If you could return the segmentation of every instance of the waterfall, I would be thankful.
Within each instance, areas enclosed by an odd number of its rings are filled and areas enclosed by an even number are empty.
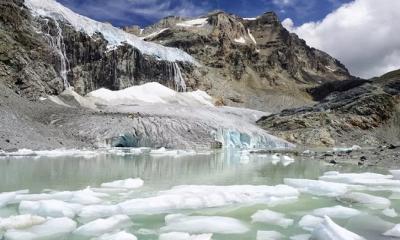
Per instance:
[[[173,66],[173,78],[175,85],[175,90],[179,92],[184,92],[186,91],[186,87],[185,80],[184,80],[179,66],[177,62],[174,62],[172,66]]]
[[[52,36],[50,33],[50,27],[48,24],[49,20],[47,19],[46,18],[47,29],[47,33],[45,33],[45,34],[49,41],[50,45],[55,51],[59,56],[60,62],[60,69],[59,74],[63,81],[64,87],[66,89],[70,87],[70,85],[68,81],[68,77],[67,75],[70,70],[70,64],[68,59],[66,53],[65,45],[62,33],[62,30],[57,20],[53,20],[57,31],[56,36]]]

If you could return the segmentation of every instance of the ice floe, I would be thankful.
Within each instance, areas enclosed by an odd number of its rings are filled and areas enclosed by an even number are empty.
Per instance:
[[[16,192],[6,192],[4,193],[0,193],[0,208],[1,208],[7,205],[11,202],[14,201],[17,195]]]
[[[301,192],[307,193],[320,196],[324,196],[333,197],[342,195],[352,190],[363,190],[362,186],[344,184],[342,183],[338,183],[328,182],[320,180],[298,179],[285,178],[284,183],[290,186],[297,188]]]
[[[19,212],[22,214],[30,214],[42,216],[47,217],[63,217],[74,218],[81,209],[82,205],[78,204],[68,203],[58,200],[42,200],[40,201],[22,201],[19,206]]]
[[[400,224],[395,225],[394,227],[383,233],[383,235],[393,237],[400,238]]]
[[[160,230],[164,232],[185,232],[193,234],[213,233],[224,234],[240,234],[249,231],[249,228],[245,224],[238,220],[233,218],[228,217],[212,216],[187,216],[181,215],[181,216],[170,219],[166,222],[166,226],[162,227]]]
[[[117,215],[104,219],[98,219],[91,222],[85,224],[81,226],[74,231],[74,234],[84,236],[100,236],[104,234],[122,229],[130,226],[133,224],[131,220],[128,216],[124,215]]]
[[[332,182],[351,184],[358,184],[372,186],[400,186],[400,180],[394,180],[390,179],[394,176],[389,175],[385,175],[374,173],[364,172],[366,173],[346,173],[332,172],[328,172],[323,175],[324,176],[319,177],[320,180]]]
[[[311,215],[304,215],[300,220],[298,224],[301,228],[307,231],[312,231],[324,221],[324,219],[320,217],[318,217]]]
[[[257,233],[256,240],[277,240],[284,239],[285,237],[284,235],[276,231],[257,231]]]
[[[190,235],[189,233],[179,232],[170,232],[168,233],[164,233],[160,234],[159,239],[160,240],[211,240],[213,234],[206,234]]]
[[[72,220],[68,218],[53,218],[48,220],[42,224],[33,226],[29,228],[23,229],[13,229],[7,230],[4,235],[5,239],[10,240],[28,240],[51,239],[61,239],[68,234],[75,230],[77,224]]]
[[[388,217],[390,217],[394,218],[398,216],[397,211],[396,213],[395,209],[391,208],[385,208],[387,209],[382,210],[382,214]]]
[[[293,224],[293,219],[285,218],[284,214],[265,209],[266,210],[260,210],[251,216],[252,221],[255,222],[260,222],[275,225],[282,226],[280,227],[286,228]]]
[[[19,215],[15,216],[11,216],[7,218],[0,218],[0,230],[3,229],[21,229],[44,223],[47,220],[44,218],[39,216],[29,215]]]
[[[94,240],[137,240],[136,236],[130,233],[128,233],[124,231],[119,231],[121,232],[112,233],[108,233],[104,234],[97,238],[91,239]]]
[[[118,180],[111,182],[103,183],[102,182],[101,187],[106,188],[115,188],[130,189],[134,189],[139,188],[143,186],[144,182],[143,180],[139,178],[135,178],[135,179],[130,178],[128,179],[122,180]]]
[[[365,240],[364,238],[338,225],[334,222],[327,216],[325,216],[323,222],[316,228],[314,230],[311,238],[317,240]]]
[[[360,214],[362,213],[358,210],[351,208],[344,207],[339,205],[336,205],[338,206],[321,208],[313,210],[313,214],[317,216],[323,217],[324,216],[328,216],[331,218],[349,218]]]
[[[390,200],[386,198],[372,195],[366,193],[356,192],[351,192],[341,196],[341,199],[347,200],[361,204],[372,209],[384,209],[388,208],[391,204]]]
[[[290,240],[309,240],[311,238],[311,234],[298,234],[300,235],[295,235],[290,237]]]

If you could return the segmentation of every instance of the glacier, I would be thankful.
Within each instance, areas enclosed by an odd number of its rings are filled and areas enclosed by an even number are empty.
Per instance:
[[[90,36],[92,36],[97,33],[101,33],[108,42],[108,48],[113,49],[118,46],[126,43],[140,50],[143,54],[150,55],[157,57],[158,59],[173,62],[179,61],[183,62],[187,62],[198,65],[196,60],[184,51],[174,48],[166,47],[153,43],[144,41],[138,37],[106,23],[102,23],[80,15],[65,7],[54,0],[25,0],[25,4],[32,12],[34,16],[48,17],[56,20],[63,21],[73,26],[76,30],[84,32]]]

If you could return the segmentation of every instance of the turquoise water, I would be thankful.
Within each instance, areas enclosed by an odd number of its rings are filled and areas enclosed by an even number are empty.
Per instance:
[[[109,154],[103,154],[88,158],[68,156],[62,157],[32,157],[4,158],[0,159],[0,192],[5,192],[29,189],[31,193],[40,193],[44,191],[76,191],[90,186],[95,188],[99,187],[101,183],[130,178],[140,178],[144,180],[144,186],[133,191],[123,198],[118,195],[110,196],[107,200],[114,204],[131,198],[141,198],[155,195],[162,190],[167,190],[175,186],[186,185],[270,185],[283,184],[283,178],[297,178],[316,179],[326,171],[355,172],[365,171],[378,172],[384,172],[384,170],[359,168],[355,166],[334,166],[315,160],[300,160],[294,157],[295,161],[287,166],[281,162],[274,162],[272,156],[264,156],[250,155],[249,159],[243,159],[240,151],[215,151],[207,154],[175,156],[145,154],[124,156]],[[297,201],[274,206],[263,204],[227,205],[221,207],[173,211],[173,213],[181,213],[191,216],[217,216],[230,217],[241,221],[250,230],[245,233],[237,234],[213,234],[213,240],[224,239],[256,239],[257,231],[270,230],[278,231],[288,238],[294,235],[310,233],[299,227],[298,222],[303,216],[310,213],[313,209],[338,205],[355,208],[366,214],[346,219],[334,219],[337,224],[369,239],[391,239],[382,237],[381,233],[387,230],[390,223],[399,223],[400,217],[391,218],[383,215],[381,210],[372,210],[360,204],[340,201],[336,198],[316,196],[302,193]],[[130,216],[134,225],[124,229],[129,232],[135,234],[138,239],[157,239],[161,229],[165,224],[165,217],[167,213],[162,214]],[[268,209],[285,214],[287,218],[293,219],[294,223],[287,228],[264,223],[252,223],[251,217],[256,211]],[[18,214],[17,204],[10,204],[0,209],[0,216],[5,217]],[[390,197],[390,192],[384,191],[368,192],[377,196]],[[399,206],[399,200],[391,199],[392,206],[396,211]],[[70,234],[64,239],[89,239]],[[77,222],[82,221],[78,218],[74,218]]]

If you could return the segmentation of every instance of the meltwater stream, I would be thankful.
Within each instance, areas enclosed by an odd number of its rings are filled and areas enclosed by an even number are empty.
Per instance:
[[[363,167],[362,171],[377,172],[381,174],[356,174],[362,170],[354,166],[335,167],[316,160],[300,160],[292,156],[258,155],[236,150],[219,150],[201,153],[142,149],[132,149],[97,152],[66,152],[66,155],[48,152],[42,153],[27,152],[29,156],[0,157],[0,238],[7,239],[69,239],[73,240],[96,239],[160,239],[164,240],[197,239],[231,240],[240,239],[310,239],[311,235],[316,239],[363,239],[393,239],[382,234],[392,229],[392,234],[396,234],[395,224],[400,221],[397,212],[400,208],[400,183],[385,170]],[[327,238],[326,232],[332,234],[333,238]],[[350,175],[339,173],[356,173]]]

